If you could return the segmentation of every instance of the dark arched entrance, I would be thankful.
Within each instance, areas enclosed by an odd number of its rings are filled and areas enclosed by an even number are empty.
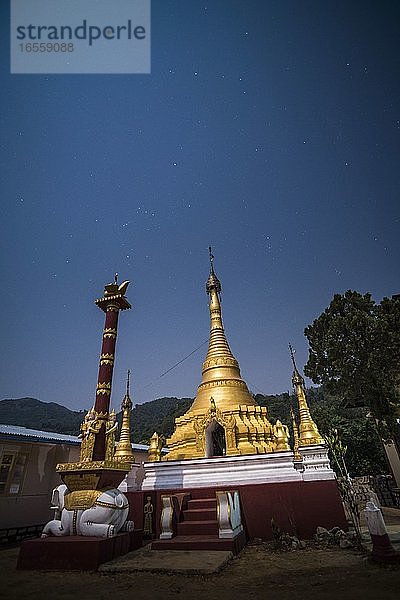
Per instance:
[[[218,422],[214,420],[209,425],[206,430],[206,457],[226,456],[226,445],[225,430]]]

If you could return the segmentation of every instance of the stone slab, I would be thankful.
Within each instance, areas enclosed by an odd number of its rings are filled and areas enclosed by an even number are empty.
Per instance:
[[[146,547],[127,554],[109,562],[103,564],[98,568],[99,572],[108,573],[126,573],[143,571],[189,575],[208,575],[221,571],[230,561],[234,557],[231,551],[193,551],[171,550],[153,550]]]

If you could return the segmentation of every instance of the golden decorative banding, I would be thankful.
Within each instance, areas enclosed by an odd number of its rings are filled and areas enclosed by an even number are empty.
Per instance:
[[[102,461],[81,462],[69,463],[61,463],[57,464],[56,469],[57,472],[79,471],[94,470],[110,470],[124,471],[129,472],[131,468],[131,464],[126,462],[114,460],[106,460]]]
[[[65,494],[64,499],[64,505],[67,510],[85,510],[92,507],[96,501],[99,496],[103,493],[101,490],[91,489],[86,490],[78,490],[69,492]]]
[[[110,304],[108,304],[107,307],[107,312],[119,312],[120,309],[118,305]]]
[[[101,354],[100,359],[100,364],[109,364],[113,365],[114,364],[114,360],[115,358],[113,354],[109,354],[107,353],[105,354]]]
[[[111,383],[98,383],[97,386],[97,394],[111,395]]]
[[[96,506],[99,506],[107,508],[111,508],[115,510],[124,510],[128,508],[129,508],[129,504],[125,504],[119,507],[114,504],[109,503],[97,500],[95,503]]]
[[[103,332],[103,338],[116,338],[117,336],[117,330],[112,328],[105,328]]]

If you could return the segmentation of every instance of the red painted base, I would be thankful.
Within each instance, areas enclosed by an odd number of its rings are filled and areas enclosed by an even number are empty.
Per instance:
[[[149,492],[126,492],[131,509],[129,518],[136,518],[135,522],[139,527],[140,510],[143,506],[143,496],[150,496],[154,507],[153,518],[153,530],[158,537],[160,533],[159,527],[161,512],[161,496],[185,492],[190,493],[193,500],[215,497],[215,491],[222,490],[238,489],[240,496],[242,519],[247,539],[261,538],[266,539],[272,539],[271,521],[272,517],[282,531],[294,534],[303,539],[311,539],[319,526],[330,529],[336,526],[347,530],[347,523],[336,481],[331,479],[321,481],[276,483],[200,488],[189,490],[156,490]]]
[[[74,536],[39,538],[25,541],[21,545],[16,569],[29,570],[96,570],[101,564],[112,560],[142,546],[142,531],[135,531],[119,534],[109,539],[80,536]]]

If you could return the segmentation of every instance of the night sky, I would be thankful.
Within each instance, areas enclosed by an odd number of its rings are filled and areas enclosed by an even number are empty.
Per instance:
[[[152,71],[150,75],[10,75],[7,1],[1,3],[1,166],[3,210],[1,238],[3,339],[0,398],[30,396],[84,410],[93,405],[104,315],[93,303],[116,272],[131,282],[127,295],[134,309],[121,315],[111,404],[117,408],[123,398],[126,369],[132,369],[132,399],[138,403],[164,396],[195,396],[207,345],[165,376],[160,375],[208,339],[209,319],[205,284],[208,274],[208,246],[212,243],[216,270],[223,287],[223,317],[228,340],[252,392],[277,393],[290,389],[291,365],[287,345],[293,342],[301,369],[307,359],[307,342],[302,332],[323,310],[335,294],[350,289],[371,293],[376,301],[399,292],[399,140],[400,136],[399,77],[399,5],[394,2],[215,0],[211,2],[152,0]]]

